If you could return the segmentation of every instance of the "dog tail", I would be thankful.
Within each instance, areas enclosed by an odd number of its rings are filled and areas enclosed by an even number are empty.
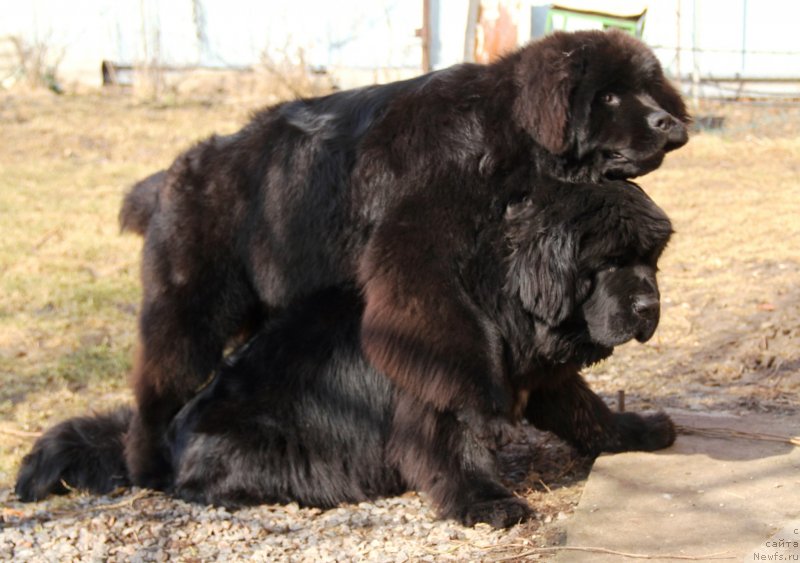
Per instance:
[[[120,228],[122,232],[129,231],[144,235],[149,225],[150,221],[158,206],[160,191],[166,183],[167,177],[167,170],[161,170],[136,183],[125,195],[119,215]]]
[[[84,490],[98,494],[105,494],[121,486],[131,485],[124,457],[124,437],[132,420],[133,412],[130,407],[124,407],[110,412],[93,416],[71,418],[51,428],[36,441],[31,452],[24,457],[17,478],[15,492],[19,499],[25,502],[37,501],[51,494],[65,494],[72,489]]]

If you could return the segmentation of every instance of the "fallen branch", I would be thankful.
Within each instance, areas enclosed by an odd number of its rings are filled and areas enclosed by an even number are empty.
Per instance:
[[[80,512],[84,513],[89,512],[111,510],[134,504],[135,502],[144,498],[161,496],[164,493],[147,489],[142,489],[131,497],[115,503],[91,506],[75,512]]]
[[[46,522],[65,517],[76,518],[88,514],[112,510],[129,506],[142,499],[163,496],[163,493],[147,489],[142,489],[131,496],[115,503],[101,504],[92,504],[76,508],[70,507],[40,510],[32,514],[27,514],[18,510],[13,511],[4,509],[2,515],[4,519],[11,517],[18,518],[17,525],[21,522],[28,521]],[[70,492],[76,492],[77,490],[66,483],[62,480],[61,482]]]
[[[789,437],[765,433],[758,433],[741,431],[727,428],[715,427],[693,427],[680,425],[676,425],[676,430],[682,434],[691,434],[717,438],[735,438],[766,441],[776,442],[788,444],[796,446],[800,446],[800,436]]]
[[[19,438],[29,439],[34,438],[38,438],[43,434],[40,432],[33,432],[17,430],[0,428],[0,434],[3,434]]]
[[[636,559],[668,559],[697,561],[702,560],[712,560],[735,559],[735,556],[729,554],[729,552],[723,552],[698,556],[667,554],[649,554],[622,552],[600,547],[560,546],[553,546],[551,547],[544,547],[534,548],[515,555],[491,560],[497,563],[504,561],[509,561],[534,555],[562,551],[572,551],[613,555],[621,557]]]

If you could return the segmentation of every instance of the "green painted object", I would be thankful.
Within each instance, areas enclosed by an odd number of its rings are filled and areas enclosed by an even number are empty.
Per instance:
[[[637,16],[625,17],[593,12],[587,12],[564,8],[554,5],[548,11],[545,32],[549,33],[556,30],[576,29],[582,27],[579,22],[591,22],[599,25],[604,29],[616,28],[624,31],[636,37],[641,38],[643,34],[646,10]],[[579,25],[570,25],[577,22]]]

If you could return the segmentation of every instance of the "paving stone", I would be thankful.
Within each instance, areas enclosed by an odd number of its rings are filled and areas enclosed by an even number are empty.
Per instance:
[[[700,435],[680,435],[674,447],[654,453],[630,453],[601,456],[593,467],[577,510],[566,526],[566,546],[574,548],[598,548],[632,554],[662,556],[654,561],[671,561],[668,555],[697,557],[718,554],[740,561],[800,561],[800,447],[775,442],[738,438],[723,438]],[[693,427],[715,427],[737,431],[795,436],[800,435],[800,416],[753,414],[738,416],[672,412],[677,424]],[[557,561],[564,562],[632,560],[618,554],[569,550],[558,552]]]

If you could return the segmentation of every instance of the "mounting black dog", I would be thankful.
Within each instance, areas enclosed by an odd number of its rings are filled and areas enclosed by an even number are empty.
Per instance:
[[[469,207],[476,212],[485,209],[494,195],[494,178],[520,166],[533,166],[535,172],[564,180],[596,182],[645,174],[660,165],[666,152],[686,143],[688,115],[679,94],[669,85],[654,54],[641,42],[623,33],[582,32],[550,35],[489,66],[463,65],[410,80],[281,104],[258,113],[239,133],[211,138],[180,155],[168,171],[158,172],[132,189],[121,212],[123,226],[146,234],[142,273],[144,292],[139,322],[140,344],[132,379],[138,407],[125,447],[135,483],[159,487],[169,469],[163,435],[170,420],[218,367],[225,349],[237,335],[248,334],[265,319],[324,287],[355,285],[366,290],[367,354],[390,379],[405,388],[411,380],[438,381],[440,374],[414,370],[422,364],[402,356],[406,343],[378,354],[371,343],[393,337],[375,309],[400,323],[405,312],[388,310],[389,306],[405,307],[381,294],[391,272],[415,278],[418,286],[448,286],[436,261],[415,260],[413,270],[382,250],[381,238],[406,237],[397,247],[422,248],[446,237],[445,226],[432,221],[413,232],[396,221],[423,201],[434,207]],[[495,337],[483,334],[482,322],[451,293],[440,291],[438,308],[416,309],[414,314],[436,316],[437,335],[428,344],[450,380],[469,382],[477,389],[488,385],[478,379],[499,369],[483,361],[461,366],[455,358],[464,351],[461,343],[447,340],[459,331],[469,332],[467,339]],[[471,176],[486,179],[473,194],[463,190],[440,191],[438,178]],[[448,406],[432,384],[424,394],[440,407]],[[484,411],[495,412],[498,397],[488,396]]]
[[[507,527],[530,516],[531,508],[500,484],[486,438],[494,423],[526,419],[541,429],[552,431],[586,454],[669,447],[676,433],[665,414],[612,413],[581,377],[579,369],[609,356],[615,346],[631,340],[648,341],[658,325],[660,297],[656,280],[657,261],[672,232],[668,218],[636,184],[609,180],[601,187],[532,177],[517,172],[496,185],[491,205],[484,208],[472,199],[483,196],[482,181],[472,176],[440,178],[431,194],[466,199],[463,205],[445,207],[412,197],[396,209],[390,228],[375,235],[359,273],[366,289],[344,286],[320,290],[271,317],[252,339],[229,357],[212,382],[172,418],[165,440],[169,465],[166,488],[181,498],[229,506],[265,502],[290,502],[325,507],[398,493],[409,488],[426,492],[442,516],[470,525],[480,521]],[[102,493],[132,480],[123,456],[123,437],[133,421],[131,409],[110,414],[69,420],[47,431],[24,460],[15,491],[24,500],[33,500],[74,487]],[[419,373],[426,377],[384,377],[384,368],[400,374]],[[495,403],[495,419],[486,418],[483,402]],[[435,224],[442,237],[432,240],[424,233]],[[442,273],[420,279],[419,271]]]

